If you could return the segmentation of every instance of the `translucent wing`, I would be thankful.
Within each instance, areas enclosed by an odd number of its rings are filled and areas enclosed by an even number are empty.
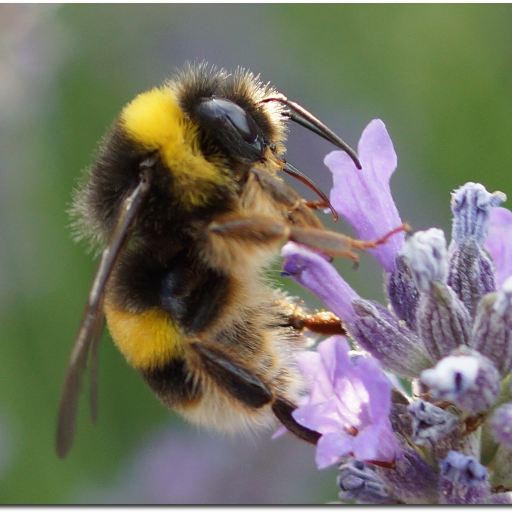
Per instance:
[[[132,224],[149,189],[149,182],[147,173],[141,173],[141,178],[138,184],[131,194],[124,199],[107,245],[103,252],[89,293],[82,320],[72,351],[63,388],[59,408],[56,439],[56,447],[57,453],[61,458],[65,457],[71,448],[76,427],[78,400],[82,386],[82,382],[90,350],[92,354],[91,377],[91,415],[94,422],[97,414],[97,394],[96,375],[98,347],[104,323],[103,304],[105,286],[116,263],[127,236],[129,229]]]

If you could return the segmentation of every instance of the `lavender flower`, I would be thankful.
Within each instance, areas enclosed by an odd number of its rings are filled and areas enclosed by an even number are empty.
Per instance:
[[[364,130],[358,145],[358,154],[363,170],[358,170],[348,155],[341,151],[333,151],[325,157],[324,161],[333,173],[334,185],[329,198],[335,210],[351,224],[359,238],[363,240],[377,240],[402,224],[399,214],[391,195],[389,181],[397,166],[397,157],[391,140],[381,120],[373,120]],[[401,233],[391,238],[388,243],[370,251],[387,271],[392,272],[395,267],[395,255],[402,248],[405,234]]]
[[[339,462],[341,457],[351,454],[359,460],[392,464],[401,452],[393,435],[389,419],[391,384],[373,357],[350,357],[349,352],[350,348],[346,339],[340,336],[334,336],[319,344],[316,352],[305,352],[297,355],[297,361],[302,372],[310,383],[311,388],[308,402],[298,407],[292,414],[299,423],[322,434],[317,446],[316,456],[317,466],[321,469]]]
[[[357,366],[349,356],[347,341],[334,337],[318,345],[317,353],[307,352],[298,358],[311,390],[306,403],[296,410],[293,417],[300,423],[322,434],[317,447],[317,464],[320,468],[355,456],[349,472],[345,463],[340,481],[347,482],[340,497],[384,502],[419,503],[510,503],[510,493],[493,491],[512,487],[512,472],[509,419],[512,404],[501,379],[510,379],[512,363],[512,213],[498,205],[506,199],[502,192],[488,193],[481,184],[467,183],[452,193],[452,241],[447,249],[444,234],[439,228],[420,232],[405,240],[402,232],[392,236],[387,243],[370,251],[383,267],[388,307],[361,298],[320,254],[293,243],[284,245],[285,272],[314,293],[343,321],[354,346],[374,357],[359,357]],[[384,124],[376,119],[364,130],[358,148],[363,169],[358,171],[344,152],[333,152],[324,159],[334,178],[331,201],[337,212],[348,220],[361,240],[376,240],[403,224],[390,193],[389,179],[398,161]],[[376,361],[382,368],[410,381],[415,393],[412,397],[390,387]],[[485,448],[485,460],[480,461],[482,441],[490,430],[496,442],[493,452]],[[362,471],[374,464],[376,479]]]

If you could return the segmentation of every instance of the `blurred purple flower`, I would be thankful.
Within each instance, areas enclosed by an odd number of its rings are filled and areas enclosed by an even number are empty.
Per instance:
[[[352,359],[349,354],[350,348],[346,339],[340,336],[334,336],[320,343],[316,352],[306,352],[297,354],[297,361],[302,372],[311,385],[308,403],[298,407],[293,413],[294,418],[301,424],[322,434],[316,449],[316,458],[317,466],[322,469],[339,462],[341,458],[350,454],[359,460],[392,465],[400,453],[400,448],[394,437],[389,419],[391,401],[390,396],[391,384],[374,358],[361,356]]]
[[[491,208],[490,215],[490,221],[488,235],[483,247],[488,251],[491,256],[495,266],[495,278],[497,288],[500,288],[506,279],[512,275],[512,212],[506,208],[500,207]]]
[[[285,436],[277,443],[261,437],[258,442],[243,435],[238,436],[210,435],[188,426],[181,421],[147,434],[133,451],[119,462],[119,474],[98,484],[81,482],[79,488],[71,489],[67,504],[162,505],[262,505],[319,504],[335,494],[334,486],[331,494],[322,495],[318,491],[325,476],[318,471],[312,457],[312,447],[305,443],[298,443],[290,436]],[[328,471],[332,479],[336,479],[336,471]]]
[[[402,224],[398,211],[391,195],[389,181],[397,165],[397,157],[391,140],[383,122],[377,119],[370,122],[363,132],[358,145],[358,155],[362,165],[362,170],[358,170],[348,155],[341,151],[333,151],[325,157],[324,162],[332,172],[334,184],[330,197],[331,202],[336,211],[350,223],[361,240],[377,240]],[[377,248],[369,250],[377,259],[386,271],[390,272],[395,269],[395,255],[403,246],[405,237],[404,233],[399,233]]]

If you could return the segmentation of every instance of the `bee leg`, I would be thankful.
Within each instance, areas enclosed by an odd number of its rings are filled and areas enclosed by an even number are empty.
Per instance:
[[[321,434],[305,427],[296,422],[291,413],[296,409],[296,406],[284,398],[277,397],[272,405],[272,409],[275,415],[289,431],[301,439],[311,444],[316,445]]]
[[[366,241],[352,238],[348,236],[326,230],[322,230],[311,228],[306,228],[291,226],[290,231],[289,240],[311,247],[320,251],[329,256],[336,256],[347,257],[353,261],[357,265],[360,259],[353,249],[355,249],[363,252],[370,248],[375,248],[387,242],[390,237],[402,231],[409,231],[411,227],[407,224],[403,224],[376,240]]]
[[[302,331],[306,329],[316,333],[328,336],[335,335],[346,335],[348,334],[340,318],[333,314],[332,312],[324,311],[311,314],[307,314],[297,309],[297,311],[288,317],[288,325],[299,331]]]
[[[284,223],[279,222],[267,217],[234,217],[232,216],[224,221],[211,223],[208,229],[211,234],[221,237],[225,239],[230,238],[235,240],[239,243],[248,242],[252,244],[271,244],[274,242],[280,243],[285,241],[287,237],[289,229]]]
[[[237,242],[237,245],[246,244],[251,247],[266,245],[282,245],[288,241],[293,241],[318,250],[329,256],[347,256],[357,264],[359,259],[357,254],[351,250],[351,246],[363,250],[367,245],[373,247],[376,242],[365,242],[331,231],[315,228],[292,226],[269,217],[259,216],[247,217],[231,216],[221,221],[212,222],[208,227],[208,231],[216,251],[227,250],[226,244],[223,248],[217,241],[222,240],[226,242],[233,240]]]
[[[376,240],[366,241],[355,239],[345,235],[331,231],[317,228],[292,226],[269,217],[259,216],[249,217],[231,216],[222,221],[211,223],[208,228],[209,235],[226,240],[231,239],[236,240],[237,244],[260,245],[284,244],[288,240],[311,247],[331,257],[337,256],[350,258],[357,265],[360,259],[354,249],[364,251],[369,248],[374,248],[385,243],[393,235],[402,231],[407,231],[411,228],[405,223]]]
[[[224,354],[217,350],[206,346],[202,343],[195,342],[190,345],[199,356],[204,365],[205,369],[209,374],[221,387],[229,392],[232,396],[251,408],[257,409],[272,402],[272,410],[276,416],[287,429],[298,437],[312,444],[317,444],[320,434],[297,423],[291,415],[296,406],[284,398],[280,397],[274,397],[266,384],[246,370],[241,368]]]
[[[199,356],[206,370],[209,374],[221,387],[225,389],[234,397],[249,407],[257,409],[272,401],[272,393],[266,384],[252,374],[236,365],[233,361],[219,351],[206,346],[201,343],[195,342],[190,344]]]

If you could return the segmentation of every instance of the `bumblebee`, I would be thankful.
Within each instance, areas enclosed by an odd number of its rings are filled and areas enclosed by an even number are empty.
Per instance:
[[[291,414],[304,387],[293,359],[293,352],[301,348],[300,336],[304,327],[321,332],[343,332],[341,321],[329,313],[308,314],[270,284],[265,272],[283,244],[291,240],[313,248],[331,257],[339,255],[357,258],[352,250],[372,245],[326,230],[312,210],[318,206],[331,207],[328,200],[307,177],[284,159],[286,124],[291,120],[325,138],[348,153],[360,169],[356,154],[337,136],[310,113],[241,68],[232,73],[202,64],[186,66],[164,85],[141,94],[125,106],[100,145],[95,162],[85,173],[75,194],[72,212],[80,237],[88,238],[102,253],[71,356],[60,403],[56,443],[58,456],[64,457],[70,449],[74,435],[82,378],[91,355],[91,405],[93,420],[96,416],[96,359],[104,318],[115,344],[164,405],[174,409],[190,421],[223,430],[271,426],[276,418],[298,437],[315,444],[320,435],[296,423]],[[281,172],[289,173],[316,190],[321,199],[308,203],[282,181]]]

